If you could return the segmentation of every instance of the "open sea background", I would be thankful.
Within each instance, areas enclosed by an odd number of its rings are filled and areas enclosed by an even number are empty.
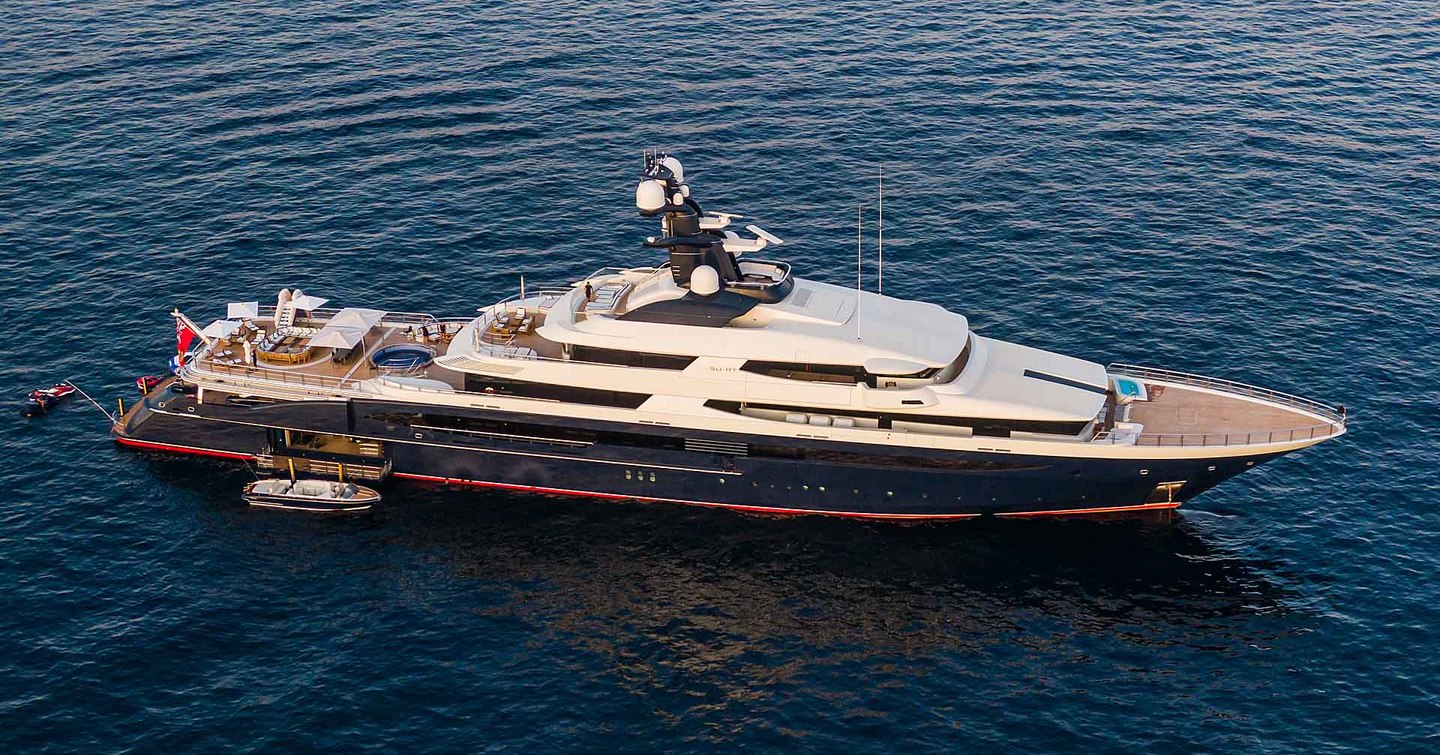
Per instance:
[[[1440,750],[1436,479],[1440,285],[1440,20],[1434,2],[883,2],[686,4],[259,0],[240,2],[10,0],[0,12],[0,382],[17,407],[25,391],[69,376],[107,403],[134,395],[134,376],[159,370],[173,345],[172,304],[207,322],[230,300],[265,299],[294,284],[340,303],[463,315],[528,283],[564,283],[604,264],[649,264],[631,197],[644,146],[680,154],[706,207],[744,212],[789,242],[782,251],[807,277],[852,282],[855,209],[886,172],[887,292],[966,312],[978,332],[1086,357],[1201,371],[1348,405],[1351,434],[1248,473],[1188,504],[1174,522],[989,522],[906,526],[397,486],[378,515],[337,521],[247,510],[237,495],[249,472],[228,463],[158,459],[114,448],[99,413],[76,400],[43,421],[0,420],[0,751],[730,751],[1145,750],[1309,752]]]

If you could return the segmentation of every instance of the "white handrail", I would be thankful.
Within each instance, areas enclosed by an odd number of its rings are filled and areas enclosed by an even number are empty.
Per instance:
[[[1135,445],[1166,446],[1259,445],[1329,437],[1344,431],[1349,420],[1344,409],[1294,395],[1229,380],[1164,369],[1116,363],[1106,366],[1107,373],[1113,377],[1125,377],[1214,390],[1224,393],[1258,399],[1313,415],[1323,420],[1321,424],[1267,431],[1220,433],[1141,433],[1136,435],[1101,430],[1091,442],[1118,444],[1133,441]]]
[[[1343,409],[1295,395],[1229,380],[1164,369],[1116,363],[1106,366],[1107,373],[1113,376],[1130,377],[1219,390],[1230,393],[1256,398],[1314,414],[1333,424],[1345,426],[1347,422],[1347,414]]]
[[[1339,433],[1343,425],[1328,423],[1320,425],[1270,431],[1223,433],[1142,433],[1135,435],[1102,431],[1095,436],[1091,442],[1113,444],[1124,444],[1133,439],[1136,446],[1179,446],[1184,447],[1209,446],[1260,445],[1329,437]]]

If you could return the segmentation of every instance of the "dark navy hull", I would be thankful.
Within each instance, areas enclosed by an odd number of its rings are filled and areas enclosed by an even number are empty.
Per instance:
[[[334,434],[381,442],[395,477],[599,497],[667,501],[773,512],[904,518],[935,518],[983,515],[1085,514],[1172,508],[1232,476],[1279,455],[1273,453],[1243,457],[1151,460],[1104,460],[892,448],[818,440],[759,438],[645,425],[640,426],[477,410],[442,409],[384,401],[352,401],[288,403],[249,407],[218,404],[197,405],[193,398],[159,391],[129,415],[115,433],[122,444],[155,450],[249,459],[271,452],[304,455],[304,450],[274,450],[283,429]],[[1185,481],[1171,490],[1156,490],[1159,482]],[[443,419],[427,413],[445,411]]]

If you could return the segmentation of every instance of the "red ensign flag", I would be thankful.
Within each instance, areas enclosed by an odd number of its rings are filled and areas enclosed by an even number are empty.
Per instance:
[[[177,316],[176,321],[177,351],[178,355],[183,356],[192,342],[196,334]]]

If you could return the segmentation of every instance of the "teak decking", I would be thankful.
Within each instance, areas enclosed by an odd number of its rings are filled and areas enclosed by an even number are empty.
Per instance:
[[[1144,435],[1181,436],[1197,441],[1205,437],[1206,444],[1262,442],[1273,435],[1276,441],[1290,439],[1290,434],[1295,433],[1294,439],[1327,436],[1336,431],[1333,425],[1304,412],[1244,397],[1172,385],[1151,386],[1151,400],[1131,404],[1130,420],[1144,424]]]

